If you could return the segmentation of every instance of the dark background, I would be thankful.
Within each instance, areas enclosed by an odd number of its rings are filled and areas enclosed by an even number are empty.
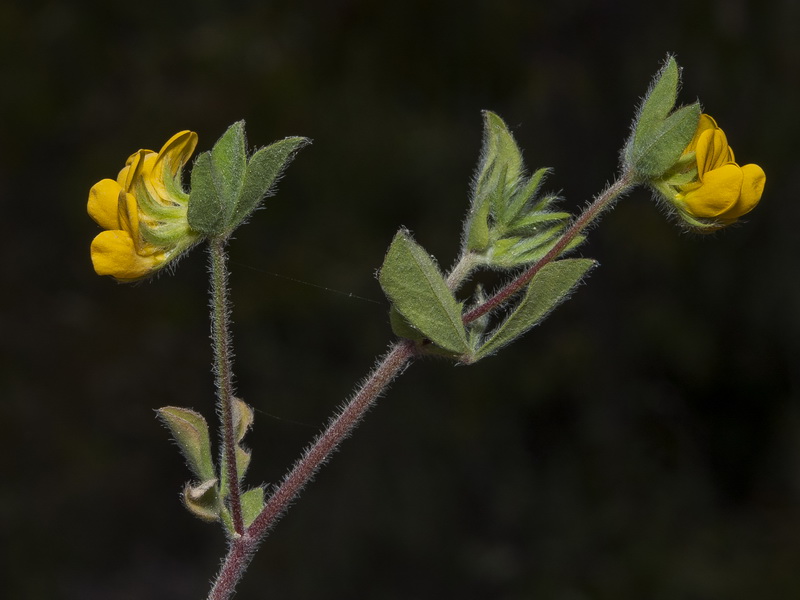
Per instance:
[[[98,228],[84,213],[88,190],[97,180],[114,176],[132,151],[159,146],[179,129],[194,129],[205,151],[231,122],[246,118],[250,142],[257,146],[292,134],[312,137],[268,203],[231,245],[239,391],[257,410],[250,483],[275,482],[391,340],[385,300],[373,276],[396,229],[403,224],[446,267],[454,260],[481,138],[481,109],[494,109],[512,126],[530,167],[554,166],[549,187],[565,194],[564,207],[575,212],[611,178],[637,102],[668,51],[685,67],[683,103],[699,98],[725,129],[741,163],[758,162],[769,176],[762,204],[742,224],[710,237],[688,236],[666,220],[641,189],[608,214],[579,253],[602,262],[587,284],[543,326],[497,356],[468,368],[430,360],[412,366],[264,542],[236,597],[250,598],[782,599],[800,596],[800,407],[798,403],[798,178],[800,7],[794,0],[678,0],[672,3],[502,0],[474,4],[457,1],[203,2],[190,3],[42,2],[0,4],[0,183],[2,218],[0,525],[0,596],[15,599],[202,599],[225,548],[221,531],[188,516],[178,499],[188,473],[153,411],[164,404],[191,406],[213,417],[205,255],[197,248],[174,273],[140,285],[120,285],[93,275],[87,249]]]

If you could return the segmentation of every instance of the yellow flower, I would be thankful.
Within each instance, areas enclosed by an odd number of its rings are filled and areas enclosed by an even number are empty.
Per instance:
[[[197,242],[200,236],[189,227],[187,217],[189,196],[182,189],[181,172],[196,147],[198,137],[194,132],[182,131],[168,140],[158,153],[148,150],[140,150],[129,157],[124,168],[120,171],[116,180],[104,179],[90,189],[87,209],[90,216],[105,230],[95,237],[91,245],[91,258],[97,275],[111,275],[119,281],[133,281],[147,276],[166,266]]]
[[[680,182],[680,177],[675,179],[674,203],[690,224],[707,228],[716,228],[730,224],[749,212],[758,204],[762,195],[766,179],[763,169],[755,164],[740,165],[735,162],[734,154],[723,131],[709,115],[702,114],[694,137],[684,152],[686,159],[694,152],[694,162],[691,173],[696,169],[696,175],[687,182]]]

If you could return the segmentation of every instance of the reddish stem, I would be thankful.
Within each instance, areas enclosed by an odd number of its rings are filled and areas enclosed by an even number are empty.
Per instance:
[[[395,377],[402,372],[415,353],[415,347],[413,341],[403,340],[393,345],[385,357],[376,367],[349,403],[333,418],[325,429],[297,462],[267,502],[264,508],[241,537],[233,539],[226,557],[207,600],[226,600],[231,597],[238,582],[248,565],[256,548],[289,505],[341,443],[353,430],[367,411]]]
[[[228,600],[233,595],[236,585],[248,566],[257,547],[290,504],[340,444],[352,431],[375,401],[415,355],[414,341],[404,340],[395,344],[374,370],[353,398],[330,422],[328,426],[316,439],[285,477],[254,521],[241,536],[232,540],[226,557],[207,600]],[[580,233],[620,196],[631,188],[632,175],[626,173],[592,202],[571,225],[559,240],[544,257],[503,288],[491,298],[465,315],[464,322],[468,323],[495,309],[515,294],[532,279],[541,268],[559,256],[571,241]]]
[[[501,289],[492,297],[463,316],[463,322],[467,324],[496,309],[518,292],[547,264],[557,258],[571,242],[615,200],[631,188],[632,177],[629,173],[624,175],[597,197],[574,221],[552,248],[538,261]]]
[[[212,293],[211,305],[212,309],[212,337],[214,346],[216,383],[218,392],[219,410],[222,423],[222,449],[226,465],[226,476],[232,519],[235,532],[241,536],[244,531],[240,492],[235,452],[236,445],[233,418],[233,395],[232,352],[230,334],[230,306],[227,289],[227,273],[225,239],[215,239],[210,242]]]

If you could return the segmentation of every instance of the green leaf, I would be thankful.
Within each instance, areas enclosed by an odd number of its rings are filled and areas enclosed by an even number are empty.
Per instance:
[[[221,202],[216,189],[212,175],[212,162],[210,152],[204,152],[198,156],[194,164],[191,175],[191,190],[187,214],[188,223],[192,229],[209,237],[215,237],[221,234],[225,228],[225,220]]]
[[[395,236],[389,249],[379,275],[379,281],[384,291],[401,315],[407,319],[411,325],[442,349],[458,354],[462,354],[468,351],[466,331],[462,321],[461,307],[448,287],[437,266],[425,250],[410,238],[410,234],[405,230],[400,230]]]
[[[467,223],[467,233],[465,247],[465,251],[483,253],[489,246],[490,239],[489,232],[489,211],[491,204],[490,200],[488,196],[483,196],[478,202],[474,204],[470,211]]]
[[[226,229],[230,229],[230,224],[244,179],[246,167],[246,153],[244,127],[244,121],[240,121],[230,126],[226,132],[222,135],[211,150],[212,167],[211,172],[215,187],[224,216]]]
[[[634,146],[638,147],[640,143],[640,138],[646,138],[659,128],[662,122],[672,110],[676,102],[679,82],[679,69],[674,57],[670,56],[655,78],[651,88],[648,93],[640,111],[635,130]]]
[[[504,268],[512,268],[536,260],[547,253],[557,242],[563,229],[562,224],[545,228],[537,234],[527,237],[511,237],[500,240],[495,244],[491,262],[493,266]]]
[[[216,487],[217,479],[211,479],[194,486],[187,484],[184,489],[183,494],[183,502],[187,509],[200,519],[209,522],[217,521],[220,517],[220,506],[218,492]]]
[[[236,450],[237,472],[240,481],[242,480],[250,464],[252,452],[248,449],[237,444]]]
[[[256,487],[245,492],[241,497],[241,504],[244,526],[247,528],[260,513],[264,506],[264,489],[261,487]]]
[[[484,111],[484,135],[482,149],[472,194],[472,214],[484,213],[488,215],[489,209],[478,208],[490,198],[496,217],[501,217],[523,174],[523,164],[520,150],[502,119],[493,112]],[[473,221],[469,220],[470,227]]]
[[[631,168],[641,177],[651,180],[661,176],[675,165],[690,142],[696,129],[701,110],[699,104],[695,103],[674,111],[680,79],[680,70],[673,57],[669,57],[664,66],[658,74],[643,103],[632,134],[625,149],[625,168]]]
[[[525,204],[536,195],[543,182],[550,170],[549,168],[539,168],[525,183],[525,185],[518,189],[508,206],[506,212],[500,220],[504,223],[512,222],[517,219]],[[536,210],[543,210],[545,206],[537,207]]]
[[[479,179],[479,184],[482,179],[499,178],[501,169],[506,169],[505,177],[507,185],[514,186],[522,175],[523,169],[522,155],[514,139],[503,120],[496,114],[490,111],[484,111],[484,144]],[[486,171],[492,165],[493,169],[489,172]],[[487,184],[491,188],[495,186]]]
[[[215,144],[212,150],[199,156],[192,171],[192,188],[188,211],[188,222],[193,229],[210,237],[229,235],[256,209],[265,196],[269,194],[283,171],[291,161],[298,150],[310,142],[307,138],[291,137],[274,143],[256,152],[248,161],[246,151],[244,120],[231,125]]]
[[[549,226],[557,223],[563,226],[571,216],[569,212],[534,212],[519,219],[510,224],[508,230],[508,234],[527,235],[531,235],[541,231],[543,226]]]
[[[542,245],[532,249],[526,253],[517,257],[518,265],[524,265],[531,264],[540,260],[553,248],[560,238],[556,237]],[[579,234],[570,241],[561,252],[558,256],[563,256],[579,246],[585,241],[586,235]]]
[[[180,450],[186,459],[189,467],[201,482],[216,478],[213,465],[208,427],[204,417],[196,412],[188,409],[170,406],[161,408],[157,412],[160,419],[170,430]]]
[[[490,215],[497,215],[504,207],[509,193],[506,187],[506,181],[507,167],[503,165],[493,187],[484,189],[485,195],[479,200],[474,220],[470,218],[466,250],[471,252],[482,253],[488,249],[491,241],[491,228]]]
[[[497,219],[505,212],[506,206],[509,201],[512,193],[515,188],[516,182],[513,183],[509,188],[508,184],[508,173],[509,169],[507,164],[500,164],[499,171],[495,180],[497,182],[492,187],[487,189],[488,197],[490,198],[491,212]]]
[[[701,108],[697,102],[677,110],[663,121],[658,128],[651,132],[648,137],[642,139],[638,152],[638,157],[634,164],[638,174],[649,177],[658,177],[675,165],[694,136],[701,113]]]
[[[235,439],[237,443],[242,441],[246,434],[252,426],[254,421],[254,410],[242,400],[234,397],[233,400],[233,422]]]
[[[534,277],[528,285],[526,293],[516,308],[497,328],[476,353],[476,360],[488,356],[503,346],[512,342],[544,319],[555,307],[566,299],[590,269],[596,265],[596,261],[588,259],[567,259],[546,264]]]
[[[290,137],[272,144],[256,152],[250,159],[247,165],[243,185],[235,206],[229,227],[232,231],[247,218],[258,206],[265,196],[271,192],[280,175],[294,158],[297,152],[310,143],[309,139],[302,137]]]
[[[392,305],[389,313],[390,323],[393,333],[399,337],[412,340],[418,342],[426,338],[422,333],[411,325],[406,318],[402,316],[394,305]]]
[[[238,480],[242,481],[251,460],[251,452],[240,444],[246,434],[252,426],[254,419],[254,414],[253,409],[242,400],[234,397],[232,406],[233,410],[233,426],[234,438],[236,443],[235,450],[235,456]],[[229,493],[229,485],[226,454],[223,449],[221,453],[221,483],[220,487],[222,496],[226,498]]]

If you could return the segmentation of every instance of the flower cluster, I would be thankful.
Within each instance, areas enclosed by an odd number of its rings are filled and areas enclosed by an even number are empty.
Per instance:
[[[713,230],[733,223],[754,208],[761,199],[766,179],[763,169],[755,164],[740,165],[736,163],[733,151],[728,144],[726,135],[711,116],[702,114],[693,138],[684,151],[675,171],[662,181],[655,183],[656,187],[677,210],[687,224],[700,230]]]
[[[188,225],[187,214],[189,195],[182,189],[181,172],[197,145],[197,133],[182,131],[170,138],[158,153],[148,150],[141,150],[131,155],[115,180],[105,178],[90,189],[87,209],[90,216],[105,230],[96,236],[91,245],[91,257],[95,271],[100,275],[109,275],[124,282],[141,279],[165,267],[200,240],[201,236]]]

